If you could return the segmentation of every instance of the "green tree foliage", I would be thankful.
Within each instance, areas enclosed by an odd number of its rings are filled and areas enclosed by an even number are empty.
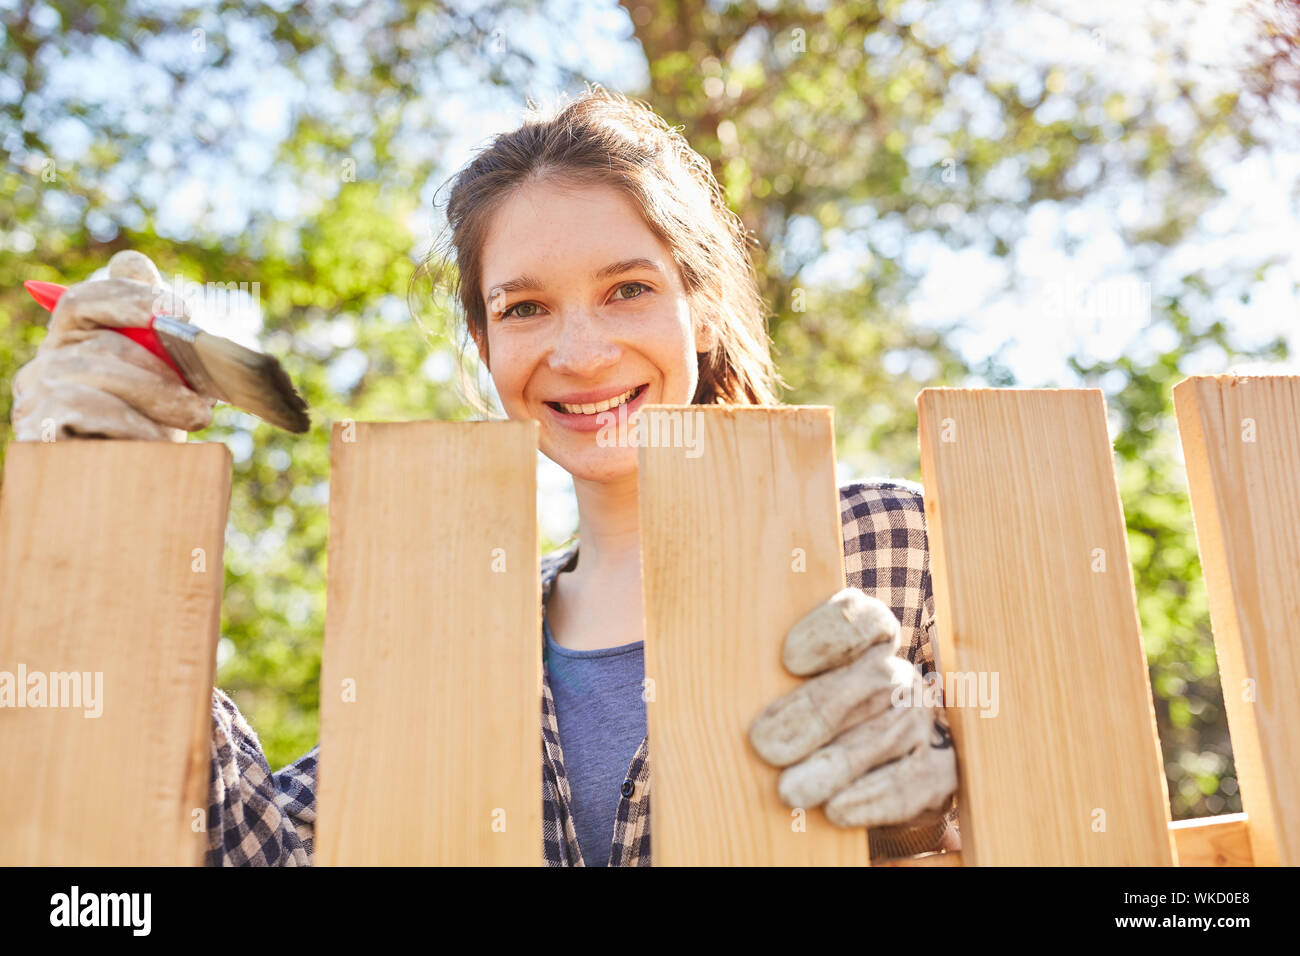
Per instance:
[[[304,436],[288,435],[228,406],[218,406],[212,426],[192,439],[227,441],[235,454],[218,684],[233,696],[259,733],[272,766],[288,763],[317,741],[319,668],[324,616],[330,425],[337,420],[462,419],[470,413],[448,382],[455,352],[450,342],[412,322],[407,303],[414,266],[430,243],[410,227],[423,188],[441,163],[450,130],[437,124],[431,105],[449,87],[517,84],[531,63],[526,53],[492,46],[497,7],[486,4],[471,16],[428,3],[387,3],[274,7],[216,3],[187,9],[136,4],[129,16],[112,4],[28,3],[3,8],[0,146],[5,153],[0,256],[0,438],[8,442],[12,376],[44,337],[46,318],[21,288],[21,280],[82,281],[119,249],[136,248],[155,258],[166,280],[254,284],[264,320],[261,344],[280,357],[312,408],[314,429]],[[252,197],[245,210],[224,208],[217,193],[207,194],[192,226],[174,226],[172,191],[199,169],[232,174]],[[291,115],[278,137],[255,110],[268,81],[291,103]],[[94,71],[114,73],[110,88],[94,81]]]
[[[1020,276],[1029,217],[1042,208],[1075,208],[1125,188],[1140,187],[1143,215],[1110,221],[1137,269],[1159,285],[1149,324],[1173,345],[1146,356],[1101,361],[1081,351],[1068,365],[1080,383],[1104,388],[1115,420],[1115,450],[1175,816],[1239,810],[1193,531],[1177,451],[1169,389],[1205,354],[1286,356],[1281,343],[1242,347],[1216,317],[1209,286],[1253,289],[1259,263],[1211,277],[1160,272],[1219,191],[1211,171],[1259,146],[1246,102],[1237,94],[1207,95],[1192,81],[1179,39],[1151,28],[1164,79],[1135,88],[1123,39],[1018,2],[836,2],[814,9],[795,3],[622,0],[630,25],[629,55],[643,57],[649,85],[638,91],[708,158],[751,233],[787,401],[835,405],[839,455],[855,472],[920,478],[914,394],[926,385],[1019,384],[998,357],[971,362],[956,345],[960,327],[915,322],[909,307],[930,270],[926,241],[956,250],[979,250]],[[385,0],[243,7],[236,4],[97,6],[19,2],[2,5],[0,148],[6,153],[0,218],[0,369],[6,382],[42,339],[45,321],[20,292],[22,278],[78,281],[122,247],[149,252],[168,277],[258,283],[265,347],[281,356],[313,407],[316,427],[305,437],[285,435],[225,406],[199,439],[228,441],[236,456],[222,628],[227,651],[217,677],[257,727],[273,767],[288,762],[316,742],[327,522],[328,424],[341,419],[467,418],[469,412],[450,384],[457,347],[447,336],[445,301],[416,296],[418,326],[405,308],[412,268],[429,243],[409,223],[454,162],[439,105],[493,89],[539,97],[538,70],[572,91],[583,77],[571,64],[542,64],[533,33],[565,30],[576,9],[560,1],[466,6]],[[1092,54],[1066,64],[1022,48],[1015,24],[1031,17]],[[195,170],[212,171],[214,183],[193,223],[177,225],[168,190]],[[217,182],[232,174],[254,198],[244,211],[222,207]],[[256,107],[268,85],[283,91],[289,109],[282,125]],[[88,67],[113,76],[116,97],[72,81]],[[0,419],[8,423],[9,389],[0,390]]]
[[[1141,182],[1145,213],[1138,224],[1111,223],[1145,273],[1154,276],[1170,250],[1196,228],[1199,215],[1221,194],[1211,171],[1259,145],[1248,112],[1234,95],[1205,96],[1188,78],[1185,52],[1175,37],[1158,38],[1158,55],[1169,62],[1167,80],[1148,90],[1130,88],[1123,40],[1083,21],[1058,24],[1089,55],[1069,66],[1007,51],[1006,23],[1031,12],[1026,4],[847,2],[812,12],[804,4],[672,2],[647,17],[647,0],[623,0],[652,67],[648,100],[709,157],[732,202],[758,238],[765,299],[774,306],[771,328],[790,402],[834,404],[839,456],[864,472],[920,478],[914,395],[929,385],[1019,384],[995,359],[970,370],[944,334],[909,322],[909,301],[929,267],[925,260],[909,265],[907,243],[927,234],[956,249],[975,248],[1016,263],[1028,216],[1040,205],[1079,206],[1106,190]],[[1240,350],[1215,314],[1203,275],[1188,275],[1152,303],[1151,328],[1173,333],[1176,344],[1148,361],[1071,358],[1070,367],[1086,385],[1103,387],[1118,421],[1115,448],[1174,816],[1181,817],[1240,810],[1204,592],[1172,409],[1171,388],[1212,345],[1221,357],[1287,357],[1282,341]],[[850,252],[856,265],[848,282],[806,277],[824,256]],[[1240,286],[1246,299],[1255,275],[1249,267],[1214,280]],[[1063,275],[1061,298],[1069,298],[1072,276]]]

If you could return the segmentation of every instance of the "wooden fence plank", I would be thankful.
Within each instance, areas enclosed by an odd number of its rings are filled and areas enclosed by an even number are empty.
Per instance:
[[[1246,814],[1238,813],[1170,822],[1169,829],[1174,838],[1180,866],[1217,867],[1252,866],[1253,862],[1249,839]],[[890,867],[940,866],[951,867],[964,865],[960,851],[933,852],[911,857],[883,861],[874,865]]]
[[[1168,865],[1175,861],[1166,787],[1101,390],[955,389],[924,389],[917,398],[927,521],[939,640],[939,660],[959,766],[962,852],[966,865]],[[995,711],[970,697],[982,676],[996,703]]]
[[[799,684],[781,665],[781,643],[792,624],[845,585],[830,407],[646,406],[646,437],[639,449],[639,496],[644,599],[648,714],[652,776],[653,856],[655,865],[870,864],[865,832],[835,828],[819,810],[793,812],[777,798],[778,770],[762,762],[750,747],[747,734],[752,719],[771,701]]]
[[[8,446],[0,502],[0,811],[0,865],[201,865],[205,847],[212,691],[223,584],[223,545],[231,482],[231,455],[223,444],[86,440],[54,443],[14,442]]]
[[[536,502],[537,422],[340,423],[333,431],[327,617],[321,692],[321,752],[316,847],[324,865],[540,865],[543,861],[541,826],[541,629]]]
[[[1300,865],[1300,670],[1300,468],[1300,376],[1250,376],[1194,376],[1176,385],[1173,392],[1183,447],[1198,544],[1207,586],[1217,655],[1238,778],[1256,866]]]
[[[1245,812],[1172,822],[1170,826],[1177,846],[1179,865],[1185,867],[1253,866],[1254,860],[1250,843],[1248,818]]]

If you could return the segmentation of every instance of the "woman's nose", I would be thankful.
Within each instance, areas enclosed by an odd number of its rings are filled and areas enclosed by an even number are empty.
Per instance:
[[[593,378],[606,369],[617,364],[622,349],[602,330],[599,320],[588,313],[567,315],[557,324],[558,336],[550,355],[550,364],[555,371],[578,378]]]

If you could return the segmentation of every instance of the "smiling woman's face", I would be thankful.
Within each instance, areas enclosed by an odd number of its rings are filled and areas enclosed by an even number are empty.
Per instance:
[[[546,181],[520,188],[494,214],[483,251],[482,292],[487,309],[487,341],[491,375],[506,413],[511,419],[538,419],[540,450],[579,479],[610,481],[636,471],[637,448],[598,444],[597,430],[611,418],[596,411],[624,401],[628,420],[646,403],[689,404],[699,379],[696,352],[707,350],[708,342],[696,337],[688,297],[668,248],[652,233],[627,195],[609,186],[572,187]]]

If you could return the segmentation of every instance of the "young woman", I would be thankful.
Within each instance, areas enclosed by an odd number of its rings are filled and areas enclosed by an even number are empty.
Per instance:
[[[455,265],[455,297],[508,418],[538,420],[541,451],[573,475],[579,511],[578,542],[542,559],[544,689],[542,738],[545,859],[550,865],[650,865],[650,764],[644,705],[636,449],[596,442],[598,416],[626,404],[629,417],[645,404],[775,404],[777,380],[744,229],[725,203],[707,162],[648,107],[596,87],[556,113],[499,136],[455,177],[447,208],[450,244],[439,261]],[[757,716],[749,738],[759,755],[785,770],[780,795],[790,806],[823,806],[833,823],[869,827],[873,859],[955,847],[955,761],[944,725],[921,702],[920,675],[934,670],[934,616],[920,487],[905,481],[869,481],[840,488],[848,588],[833,596],[787,638],[787,662],[811,641],[825,654],[799,671],[814,676]],[[160,361],[102,326],[144,324],[159,276],[144,256],[119,253],[110,265],[110,279],[74,286],[54,315],[46,343],[15,380],[14,423],[18,440],[35,440],[53,420],[60,437],[173,438],[208,424],[211,404],[195,398]],[[208,865],[310,865],[318,747],[273,775],[253,732],[228,696],[215,688]]]

